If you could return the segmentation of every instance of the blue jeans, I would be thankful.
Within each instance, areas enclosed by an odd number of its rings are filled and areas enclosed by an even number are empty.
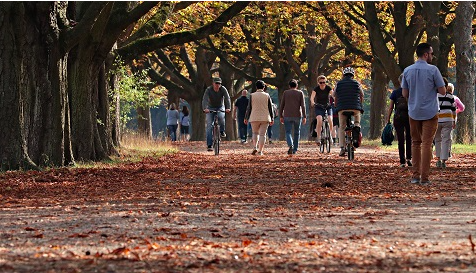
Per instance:
[[[212,146],[212,136],[213,122],[216,114],[218,114],[218,122],[220,126],[220,132],[224,132],[225,130],[225,113],[223,112],[220,112],[216,113],[207,113],[206,116],[206,130],[207,142],[207,146]],[[209,110],[218,111],[218,110],[222,110],[224,109],[216,108],[209,108]]]
[[[297,152],[299,145],[300,133],[302,117],[284,117],[284,122],[286,141],[287,141],[288,147],[293,147],[293,152]],[[294,128],[294,134],[292,135],[291,131],[293,130]]]
[[[171,141],[176,141],[176,133],[178,126],[179,125],[167,125],[167,128],[169,132],[171,139]]]

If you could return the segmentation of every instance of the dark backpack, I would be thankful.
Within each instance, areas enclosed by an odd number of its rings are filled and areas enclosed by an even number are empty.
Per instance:
[[[407,120],[409,119],[408,112],[408,104],[407,99],[402,96],[398,98],[395,103],[395,113],[394,118],[398,120]]]
[[[392,145],[392,141],[394,140],[393,127],[394,126],[390,123],[388,123],[383,130],[381,135],[382,145]]]

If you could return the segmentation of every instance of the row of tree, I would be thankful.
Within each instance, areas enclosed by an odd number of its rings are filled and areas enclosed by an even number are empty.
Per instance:
[[[467,105],[467,109],[459,119],[459,140],[474,142],[474,54],[472,39],[474,9],[471,2],[235,2],[0,2],[0,151],[1,169],[25,169],[74,164],[75,160],[101,160],[113,154],[120,142],[118,79],[114,60],[119,58],[134,71],[146,70],[150,79],[149,89],[166,88],[168,101],[177,103],[180,98],[189,101],[193,125],[192,140],[204,139],[204,116],[201,110],[201,100],[205,87],[211,84],[212,76],[219,74],[234,99],[247,84],[261,78],[277,88],[280,97],[291,78],[298,78],[309,93],[316,85],[317,74],[325,74],[335,81],[340,78],[339,70],[348,63],[358,68],[358,79],[371,78],[371,102],[370,137],[377,137],[381,129],[388,93],[388,83],[396,81],[403,68],[414,62],[414,47],[425,38],[432,43],[437,57],[437,65],[445,76],[449,76],[448,65],[456,59],[456,74],[458,95]],[[142,106],[137,110],[146,122],[149,118],[149,110]],[[227,120],[227,134],[233,138],[233,121]],[[142,131],[150,133],[150,121],[139,124]]]
[[[193,132],[192,139],[202,141],[204,134],[204,121],[200,105],[201,96],[205,87],[210,84],[211,73],[220,74],[233,98],[240,97],[240,91],[245,85],[244,78],[250,83],[260,78],[277,88],[280,98],[291,78],[298,78],[302,86],[309,94],[316,85],[317,75],[324,74],[334,83],[341,78],[341,68],[349,64],[358,68],[358,80],[371,79],[368,89],[371,93],[370,123],[369,138],[378,138],[382,130],[389,92],[389,86],[398,87],[398,77],[406,67],[414,62],[416,44],[425,41],[432,43],[436,55],[435,62],[444,76],[454,80],[456,75],[448,67],[456,67],[457,73],[466,72],[466,79],[457,77],[458,94],[469,107],[459,118],[457,141],[470,143],[474,142],[474,72],[474,67],[459,58],[464,55],[474,59],[472,40],[474,10],[471,3],[443,2],[266,2],[252,3],[217,35],[188,44],[161,50],[147,59],[145,63],[151,77],[169,90],[168,102],[184,98],[192,105]],[[181,20],[186,19],[189,26],[197,23],[195,15],[180,15]],[[227,135],[234,139],[233,123],[230,118],[227,122]],[[200,4],[208,8],[207,3]],[[454,46],[462,51],[454,50]],[[455,33],[454,29],[462,30]]]

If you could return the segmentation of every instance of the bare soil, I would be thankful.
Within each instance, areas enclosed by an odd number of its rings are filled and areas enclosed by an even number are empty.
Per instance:
[[[8,172],[0,175],[0,272],[476,272],[475,238],[476,234],[476,155],[452,155],[446,169],[431,168],[431,185],[410,185],[410,168],[399,168],[397,152],[382,148],[360,147],[353,162],[338,156],[335,146],[330,154],[320,154],[315,143],[305,141],[296,155],[289,156],[284,142],[268,144],[264,156],[251,156],[251,144],[224,142],[219,157],[205,150],[203,142],[176,143],[181,152],[159,158],[146,158],[139,162],[90,169],[64,168],[38,172]]]

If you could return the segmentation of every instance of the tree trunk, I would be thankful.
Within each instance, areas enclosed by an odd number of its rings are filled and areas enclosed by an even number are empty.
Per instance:
[[[150,108],[149,107],[145,107],[139,106],[141,107],[137,107],[137,111],[138,131],[139,135],[148,139],[152,139],[152,125],[150,112]]]
[[[206,139],[205,119],[205,115],[203,112],[202,108],[201,99],[197,99],[195,100],[190,100],[188,101],[191,109],[190,110],[190,115],[193,128],[194,129],[190,132],[191,134],[191,140],[194,141],[202,141]]]
[[[2,124],[1,128],[2,132],[0,156],[4,169],[34,168],[38,165],[59,166],[74,161],[64,148],[69,149],[68,142],[67,113],[66,75],[67,57],[60,51],[58,32],[58,23],[64,20],[66,4],[58,2],[3,2],[0,6],[0,23],[2,56],[3,68],[0,74],[0,101],[2,105],[0,114],[8,124]]]
[[[25,168],[36,168],[36,165],[32,162],[27,153],[27,147],[23,131],[23,117],[22,110],[25,98],[22,93],[22,70],[24,64],[22,61],[22,39],[25,33],[24,31],[27,26],[23,25],[24,9],[22,5],[14,2],[2,2],[0,5],[0,34],[2,38],[0,54],[0,65],[1,69],[0,78],[0,150],[1,170],[5,170]]]
[[[378,60],[375,60],[372,64],[372,86],[370,106],[369,139],[377,139],[381,136],[381,132],[383,127],[383,123],[387,107],[386,107],[388,84],[388,79],[382,66]]]
[[[476,69],[474,61],[475,56],[474,52],[474,48],[472,44],[472,19],[475,11],[472,2],[468,2],[460,1],[456,10],[455,27],[458,31],[459,35],[455,36],[456,69],[457,87],[459,97],[465,105],[465,111],[458,115],[457,132],[457,136],[456,141],[459,143],[473,144],[475,139],[475,85],[474,87]]]

